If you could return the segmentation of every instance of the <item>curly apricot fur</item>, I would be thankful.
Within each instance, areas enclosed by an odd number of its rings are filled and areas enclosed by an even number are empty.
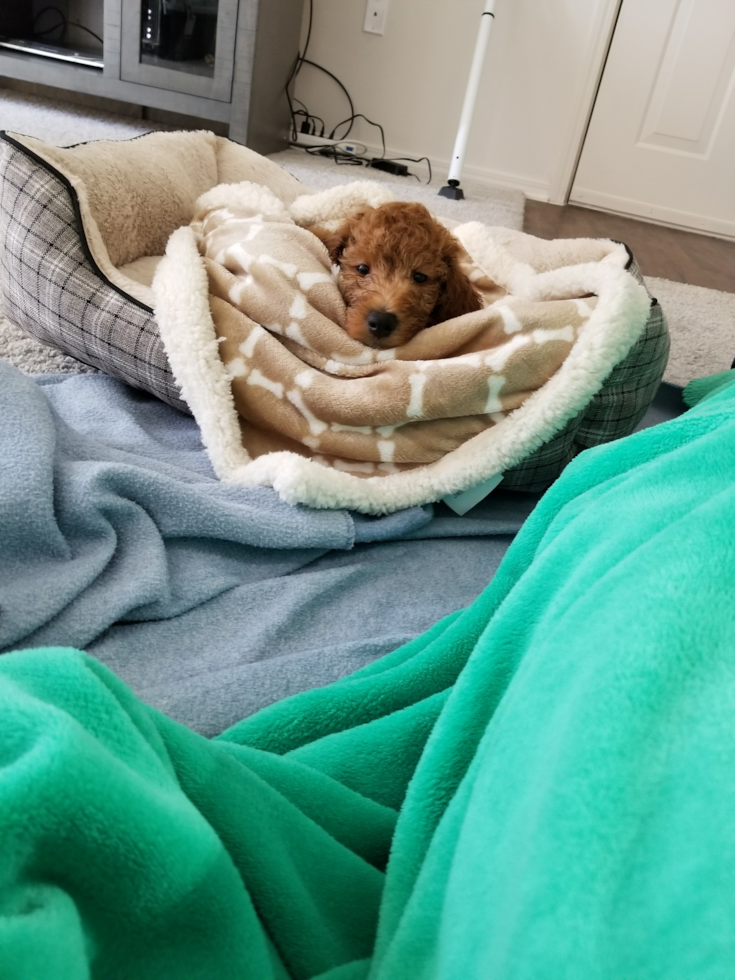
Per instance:
[[[392,202],[376,208],[367,208],[353,215],[336,232],[314,231],[328,249],[332,262],[340,266],[340,287],[347,305],[345,329],[350,336],[369,346],[385,348],[404,344],[424,328],[482,308],[482,299],[457,264],[462,249],[457,240],[419,203]],[[370,313],[394,314],[396,321],[395,329],[387,336],[377,337],[370,330],[367,319]],[[427,278],[419,283],[413,278],[416,273]]]

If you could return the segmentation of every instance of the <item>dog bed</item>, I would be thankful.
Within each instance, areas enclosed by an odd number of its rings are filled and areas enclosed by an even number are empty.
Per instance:
[[[351,340],[340,328],[341,298],[325,250],[307,228],[338,221],[357,206],[386,201],[386,187],[361,181],[315,195],[272,162],[239,145],[206,133],[158,133],[123,142],[104,141],[61,149],[31,138],[6,135],[0,213],[3,235],[3,288],[7,316],[31,335],[195,415],[217,475],[224,480],[273,486],[286,501],[320,507],[346,507],[366,513],[385,513],[492,485],[502,476],[506,489],[544,490],[580,450],[632,432],[660,384],[668,354],[668,335],[660,307],[649,297],[626,247],[606,240],[542,241],[517,232],[470,223],[452,229],[465,249],[465,269],[486,297],[487,309],[425,330],[401,349],[374,351]]]
[[[191,219],[196,198],[215,184],[249,179],[271,187],[287,200],[304,192],[299,182],[275,164],[234,142],[205,132],[153,133],[126,141],[96,141],[64,149],[36,139],[2,133],[4,154],[0,166],[0,230],[2,234],[2,283],[6,316],[29,335],[80,360],[190,413],[171,371],[155,319],[150,284],[157,260],[174,230]]]

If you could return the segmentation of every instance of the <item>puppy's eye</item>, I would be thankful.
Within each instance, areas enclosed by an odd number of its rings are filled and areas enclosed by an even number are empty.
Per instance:
[[[356,271],[361,275],[367,275],[370,271],[370,267],[365,264],[361,264],[356,266]]]
[[[427,281],[428,277],[427,275],[420,272],[414,272],[412,276],[413,281],[417,283],[423,283]]]

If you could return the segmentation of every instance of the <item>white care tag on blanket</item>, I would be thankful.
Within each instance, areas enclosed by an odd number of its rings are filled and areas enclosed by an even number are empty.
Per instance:
[[[503,478],[503,473],[491,477],[487,480],[467,490],[446,496],[442,500],[456,513],[461,516],[474,507],[499,485]]]

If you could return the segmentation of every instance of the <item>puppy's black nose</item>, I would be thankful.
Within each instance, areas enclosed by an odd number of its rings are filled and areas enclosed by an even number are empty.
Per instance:
[[[395,330],[398,321],[396,315],[392,313],[383,311],[373,310],[367,316],[366,320],[370,333],[377,338],[383,338],[387,337]]]

